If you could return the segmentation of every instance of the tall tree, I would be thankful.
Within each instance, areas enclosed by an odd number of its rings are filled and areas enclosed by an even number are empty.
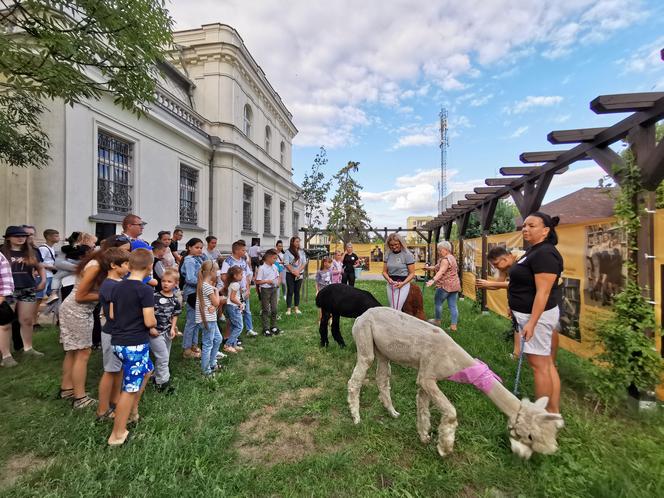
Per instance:
[[[49,136],[41,129],[39,117],[45,108],[44,99],[61,99],[69,105],[85,99],[99,99],[105,93],[111,94],[117,104],[140,115],[154,99],[158,61],[164,61],[163,50],[171,44],[173,22],[163,0],[0,0],[0,161],[10,165],[44,167],[48,162]]]
[[[516,224],[515,220],[519,214],[518,210],[514,204],[510,203],[503,199],[498,201],[492,223],[489,230],[489,234],[499,234],[512,232],[516,230]],[[481,228],[479,216],[475,210],[471,215],[466,232],[465,237],[467,239],[481,236]],[[458,239],[458,231],[455,223],[451,236],[453,240]]]
[[[333,178],[338,182],[337,189],[332,200],[332,204],[328,211],[328,227],[334,235],[345,243],[354,240],[361,242],[367,241],[368,237],[364,229],[370,224],[370,220],[363,206],[360,195],[361,185],[350,175],[358,171],[359,162],[349,161],[347,165],[339,170]]]
[[[304,212],[305,224],[308,234],[308,238],[320,232],[323,216],[323,205],[330,187],[329,182],[325,181],[325,176],[322,170],[327,164],[328,160],[325,148],[321,146],[313,161],[310,171],[305,174],[301,187],[300,198],[303,202],[305,206]]]

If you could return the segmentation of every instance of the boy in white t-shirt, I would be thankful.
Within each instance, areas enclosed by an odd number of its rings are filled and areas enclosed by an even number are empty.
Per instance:
[[[53,278],[56,271],[55,262],[57,253],[55,247],[55,246],[60,240],[59,231],[52,229],[46,229],[43,233],[45,244],[40,245],[38,249],[41,255],[46,274],[46,285],[43,291],[37,292],[37,299],[46,299],[48,304],[49,303],[57,299],[57,292],[54,292],[52,284]]]
[[[260,290],[260,297],[262,308],[263,335],[267,336],[277,335],[282,332],[276,326],[277,319],[278,293],[280,280],[279,269],[275,264],[278,255],[275,249],[269,249],[264,256],[264,263],[258,268],[255,281]]]

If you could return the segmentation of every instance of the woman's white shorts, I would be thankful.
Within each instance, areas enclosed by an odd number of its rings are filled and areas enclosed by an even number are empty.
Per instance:
[[[524,353],[529,354],[547,356],[551,354],[551,345],[553,332],[558,326],[560,315],[559,307],[557,306],[542,313],[534,330],[534,334],[530,341],[525,342],[524,349]],[[513,311],[512,312],[517,322],[521,331],[532,315],[530,314]]]

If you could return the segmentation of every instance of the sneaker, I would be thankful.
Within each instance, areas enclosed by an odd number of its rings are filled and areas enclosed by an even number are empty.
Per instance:
[[[161,384],[155,384],[155,385],[157,392],[162,393],[166,395],[174,394],[175,388],[170,384],[170,380]]]
[[[243,342],[242,341],[238,339],[236,345],[238,346],[242,346]]]
[[[271,330],[266,329],[263,331],[263,335],[267,337],[271,336],[272,335],[270,331]]]
[[[33,348],[29,349],[25,349],[23,350],[23,354],[27,356],[39,357],[43,357],[44,355],[45,354],[38,351]]]
[[[291,315],[291,311],[290,309],[285,312],[286,316],[290,316]]]
[[[228,356],[221,351],[219,351],[218,353],[217,351],[216,358],[218,359],[222,359],[227,357]]]
[[[46,304],[48,305],[54,303],[54,302],[59,300],[59,299],[58,295],[54,294],[47,299]]]
[[[9,356],[2,359],[0,363],[0,367],[10,368],[18,365],[18,362],[11,356]]]
[[[250,337],[254,337],[258,336],[258,333],[252,330],[248,330],[246,334]]]
[[[272,328],[270,332],[272,333],[270,334],[275,336],[281,334],[283,331],[275,327],[276,328]]]

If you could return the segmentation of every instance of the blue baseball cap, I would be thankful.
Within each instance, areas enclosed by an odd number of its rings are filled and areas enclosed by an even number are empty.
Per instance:
[[[130,250],[133,251],[137,249],[144,249],[151,250],[153,249],[151,245],[146,242],[142,240],[137,239],[137,240],[132,241],[130,246]]]

